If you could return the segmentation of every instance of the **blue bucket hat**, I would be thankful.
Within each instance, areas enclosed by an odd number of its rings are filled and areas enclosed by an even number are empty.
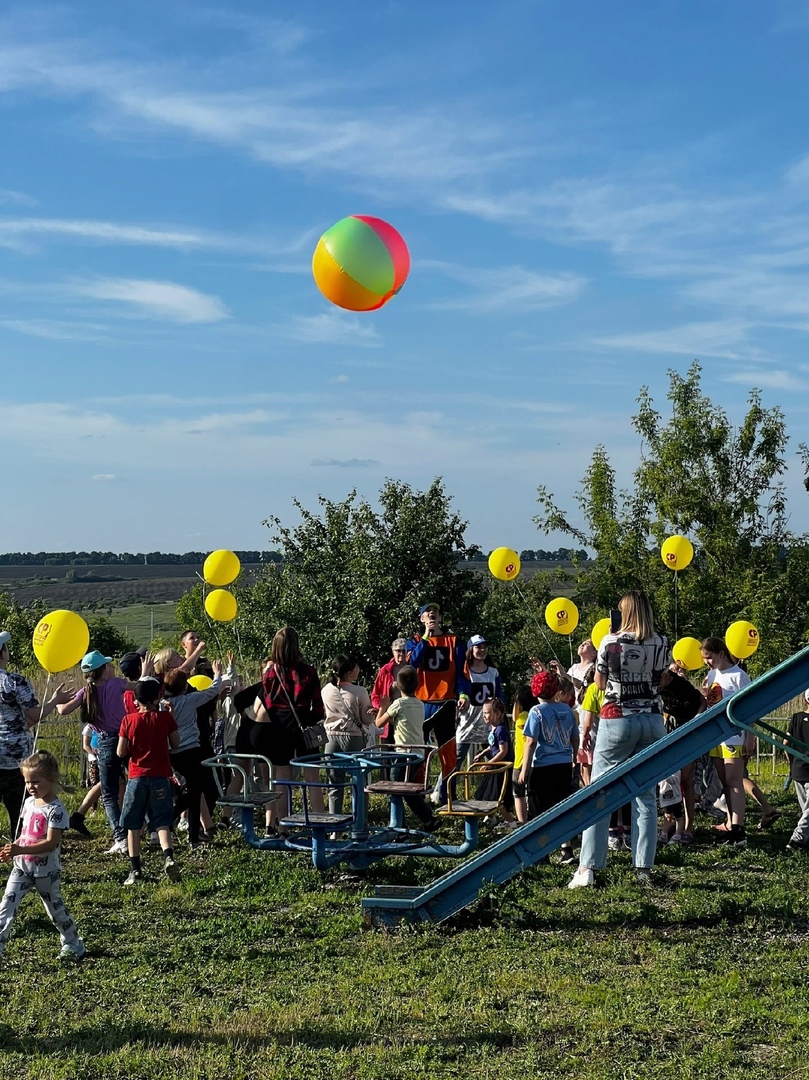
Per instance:
[[[93,650],[83,657],[80,664],[81,670],[86,673],[95,671],[107,664],[112,662],[112,657],[106,657],[97,650]]]

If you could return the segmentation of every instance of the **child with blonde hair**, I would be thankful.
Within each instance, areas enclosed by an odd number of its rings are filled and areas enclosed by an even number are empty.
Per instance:
[[[21,902],[31,890],[37,891],[51,921],[60,933],[62,944],[60,959],[82,959],[87,951],[61,898],[60,885],[61,872],[60,849],[62,834],[68,827],[68,812],[56,795],[59,784],[59,768],[56,757],[41,750],[22,760],[20,767],[28,794],[22,809],[18,839],[0,849],[0,861],[7,862],[13,859],[13,865],[0,906],[0,956],[10,935],[13,922]]]

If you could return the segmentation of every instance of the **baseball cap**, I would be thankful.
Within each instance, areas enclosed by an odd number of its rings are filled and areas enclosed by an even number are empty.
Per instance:
[[[441,609],[440,604],[434,601],[429,601],[420,606],[419,611],[419,615],[423,615],[427,611],[433,609],[440,613]]]
[[[534,675],[531,684],[531,690],[535,697],[546,699],[553,698],[559,691],[559,682],[557,676],[551,672],[541,672]]]
[[[2,631],[0,634],[0,650],[9,642],[11,638],[11,634],[7,631]]]
[[[97,670],[107,664],[112,662],[112,658],[105,656],[97,650],[93,650],[84,656],[81,662],[80,667],[83,672],[91,672]]]
[[[467,644],[467,648],[471,649],[472,647],[482,645],[489,644],[486,638],[479,634],[475,634],[468,640]]]
[[[119,661],[119,667],[122,673],[127,679],[136,680],[139,678],[142,668],[142,656],[138,651],[125,653]]]

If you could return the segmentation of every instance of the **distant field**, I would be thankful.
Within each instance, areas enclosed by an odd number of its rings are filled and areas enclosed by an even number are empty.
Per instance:
[[[138,603],[115,609],[107,616],[116,627],[130,638],[140,644],[148,644],[154,636],[164,638],[178,633],[180,629],[175,617],[175,602],[164,602],[152,604]]]
[[[202,566],[192,564],[118,565],[101,564],[82,566],[0,566],[0,592],[7,592],[20,604],[25,605],[41,598],[51,607],[64,606],[76,611],[107,606],[114,609],[140,605],[161,605],[166,602],[175,602],[198,581]],[[243,565],[243,576],[250,577],[261,571],[262,564]],[[75,581],[68,577],[72,572]]]

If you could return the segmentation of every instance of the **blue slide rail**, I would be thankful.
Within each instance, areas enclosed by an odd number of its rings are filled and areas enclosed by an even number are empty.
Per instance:
[[[809,647],[767,672],[727,701],[720,703],[610,771],[547,812],[514,831],[426,887],[377,886],[375,895],[362,899],[365,916],[373,925],[392,926],[403,921],[439,923],[473,903],[484,888],[504,883],[523,870],[534,865],[559,846],[719,744],[742,728],[749,729],[760,719],[809,687]],[[732,699],[731,717],[726,707]]]

